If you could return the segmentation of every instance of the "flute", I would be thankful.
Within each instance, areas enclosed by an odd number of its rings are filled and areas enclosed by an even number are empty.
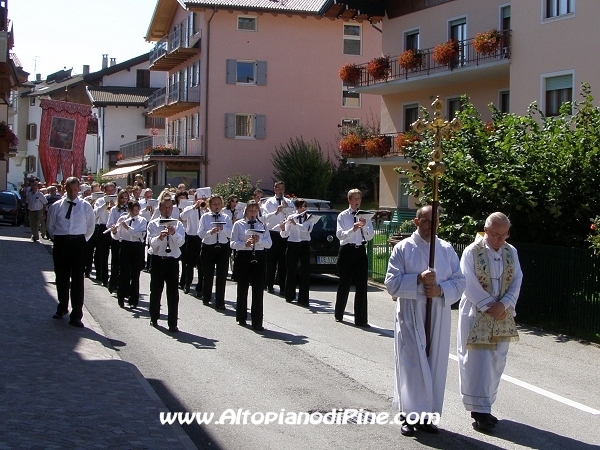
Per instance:
[[[121,221],[117,221],[117,222],[114,226],[114,227],[118,227],[120,224],[125,223],[134,219],[135,217],[136,216],[130,217],[132,216],[128,216],[127,218]],[[105,234],[111,232],[113,227],[109,227],[102,233]]]

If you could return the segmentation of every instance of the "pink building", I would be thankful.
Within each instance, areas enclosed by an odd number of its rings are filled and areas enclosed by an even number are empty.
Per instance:
[[[381,108],[379,97],[350,93],[336,74],[344,63],[358,63],[381,55],[381,32],[360,18],[339,20],[327,16],[332,2],[321,0],[292,0],[275,2],[268,0],[240,1],[187,1],[185,10],[177,0],[158,0],[146,38],[157,43],[150,57],[150,71],[164,71],[168,85],[149,100],[149,116],[166,118],[165,135],[154,140],[178,148],[179,155],[151,156],[154,184],[174,183],[179,179],[195,180],[198,186],[210,186],[224,181],[235,172],[251,175],[253,183],[262,179],[262,187],[271,187],[273,170],[271,156],[275,149],[292,138],[316,139],[334,160],[340,135],[338,124],[378,119]]]

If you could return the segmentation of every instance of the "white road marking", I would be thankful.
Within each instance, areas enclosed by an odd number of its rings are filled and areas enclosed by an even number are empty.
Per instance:
[[[502,379],[531,391],[567,405],[585,412],[595,415],[600,415],[600,410],[595,409],[556,394],[520,380],[516,378],[503,374]],[[377,329],[382,334],[392,337],[394,337],[394,333],[393,330],[389,330],[377,326],[371,323],[371,327]],[[449,358],[455,361],[458,361],[458,357],[450,353]]]

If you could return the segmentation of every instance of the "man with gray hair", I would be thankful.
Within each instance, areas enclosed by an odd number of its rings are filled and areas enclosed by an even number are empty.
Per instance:
[[[500,381],[505,366],[510,341],[519,340],[514,319],[516,305],[522,279],[522,273],[516,249],[504,241],[509,237],[510,221],[507,216],[500,212],[493,212],[485,221],[483,238],[479,237],[464,250],[461,260],[461,269],[466,278],[466,287],[460,301],[457,346],[459,369],[459,382],[462,401],[467,411],[471,411],[474,429],[483,432],[490,432],[499,420],[491,414],[491,407],[495,400]]]

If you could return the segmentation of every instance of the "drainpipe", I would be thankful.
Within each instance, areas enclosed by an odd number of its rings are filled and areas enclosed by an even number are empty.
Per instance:
[[[205,125],[204,130],[204,165],[205,169],[204,174],[204,186],[208,186],[208,116],[208,110],[209,74],[210,44],[210,28],[211,22],[218,9],[214,5],[212,14],[207,23],[206,52],[206,72],[205,85],[204,118]]]

